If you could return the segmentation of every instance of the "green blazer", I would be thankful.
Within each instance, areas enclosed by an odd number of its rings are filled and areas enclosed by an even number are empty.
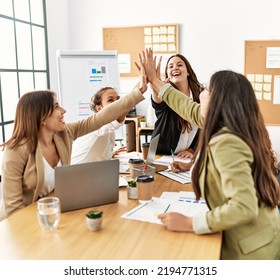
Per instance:
[[[207,213],[207,222],[210,229],[215,232],[219,231],[223,231],[223,238],[221,255],[222,259],[280,259],[280,217],[277,208],[271,209],[264,205],[258,206],[258,202],[255,190],[251,167],[254,160],[252,152],[248,145],[240,138],[235,135],[231,134],[227,128],[222,128],[227,133],[213,137],[209,143],[204,167],[201,175],[199,179],[199,184],[202,195],[206,200],[210,210]],[[161,92],[163,100],[175,111],[184,118],[193,123],[201,127],[203,123],[203,118],[200,114],[200,105],[170,86]]]
[[[33,202],[36,201],[42,189],[44,181],[44,165],[42,152],[39,143],[35,152],[31,154],[27,151],[27,145],[24,144],[13,150],[7,148],[4,150],[2,164],[2,176],[3,198],[0,205],[0,221],[16,211],[21,209]],[[121,115],[128,111],[140,101],[145,99],[139,90],[135,90],[130,94],[124,96],[117,101],[105,107],[99,112],[83,120],[75,122],[67,123],[64,131],[54,134],[54,140],[62,165],[70,164],[72,147],[73,140],[80,136],[84,135],[98,129],[104,125],[111,122]]]

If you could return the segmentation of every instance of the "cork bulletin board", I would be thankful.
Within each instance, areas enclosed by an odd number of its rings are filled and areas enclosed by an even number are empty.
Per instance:
[[[262,114],[263,114],[266,125],[280,125],[280,40],[262,40],[260,41],[245,41],[245,69],[244,73],[251,83],[255,91],[256,96],[258,100]]]
[[[162,70],[165,65],[165,61],[173,54],[179,53],[179,24],[165,24],[161,25],[136,26],[130,27],[111,27],[103,28],[103,50],[117,50],[118,54],[120,77],[138,77],[138,70],[135,65],[134,62],[138,60],[138,55],[143,49],[151,47],[155,55],[163,57],[162,66]]]

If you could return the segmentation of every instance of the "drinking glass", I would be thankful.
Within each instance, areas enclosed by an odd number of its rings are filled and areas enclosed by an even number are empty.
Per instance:
[[[47,231],[52,231],[56,230],[59,224],[61,210],[60,209],[60,203],[59,198],[55,197],[43,197],[45,198],[40,198],[37,202],[37,214],[40,226]]]
[[[154,166],[146,165],[145,163],[145,165],[133,167],[133,171],[134,175],[135,178],[141,175],[145,175],[154,176],[156,169]]]

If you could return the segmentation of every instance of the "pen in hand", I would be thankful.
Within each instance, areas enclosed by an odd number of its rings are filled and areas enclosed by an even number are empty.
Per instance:
[[[165,210],[164,212],[165,214],[168,210],[170,206],[170,203]]]
[[[174,163],[174,153],[172,149],[171,150],[170,149],[173,161]]]
[[[169,163],[168,169],[167,167],[166,172],[172,172],[172,164],[173,162],[174,164],[174,153],[172,149],[170,150],[172,158],[172,163],[170,165]]]

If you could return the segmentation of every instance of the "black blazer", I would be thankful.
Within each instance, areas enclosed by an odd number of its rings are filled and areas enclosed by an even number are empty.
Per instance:
[[[154,130],[152,134],[152,138],[159,134],[160,136],[157,150],[157,154],[170,154],[171,148],[173,151],[176,149],[178,142],[180,138],[181,132],[178,125],[179,115],[172,110],[164,101],[159,104],[155,103],[151,97],[152,106],[155,110],[155,114],[157,118]],[[198,141],[199,129],[189,148],[195,149],[197,145]]]

